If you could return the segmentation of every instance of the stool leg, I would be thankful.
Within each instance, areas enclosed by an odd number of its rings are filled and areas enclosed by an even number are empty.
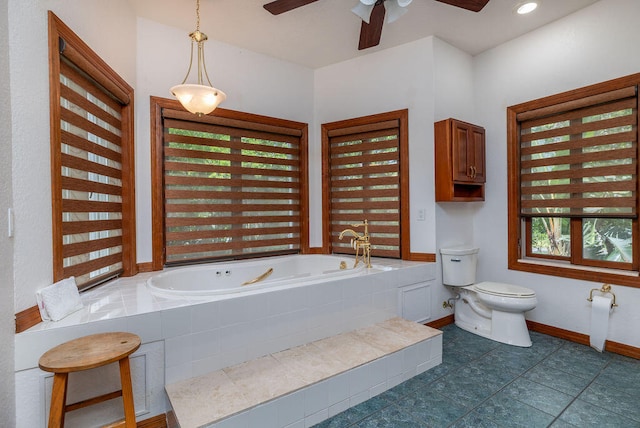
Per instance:
[[[125,428],[136,428],[136,423],[134,401],[133,397],[129,358],[125,357],[119,361],[122,392],[125,420]]]
[[[68,373],[54,373],[52,393],[48,428],[62,428],[64,425],[65,412],[68,377]]]

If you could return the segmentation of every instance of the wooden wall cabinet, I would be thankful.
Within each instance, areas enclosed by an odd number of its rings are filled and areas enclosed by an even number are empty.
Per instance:
[[[486,180],[485,171],[485,131],[482,127],[454,119],[448,119],[434,123],[435,139],[435,190],[437,202],[450,201],[484,201],[484,185]]]

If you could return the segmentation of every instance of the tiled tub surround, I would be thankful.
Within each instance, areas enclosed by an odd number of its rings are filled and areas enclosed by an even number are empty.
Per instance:
[[[141,366],[132,368],[136,395],[145,392],[142,398],[136,397],[136,409],[140,420],[168,410],[163,386],[345,332],[372,325],[398,315],[398,293],[401,288],[423,283],[428,288],[435,279],[435,264],[378,259],[371,262],[393,268],[357,277],[304,286],[289,285],[273,289],[239,293],[229,296],[169,298],[151,294],[145,282],[152,274],[141,274],[131,278],[122,278],[82,294],[83,309],[58,322],[44,322],[15,336],[15,346],[17,418],[20,427],[44,426],[48,412],[49,374],[36,367],[39,357],[50,348],[65,341],[85,335],[109,331],[127,331],[140,335],[143,345],[132,357],[140,356]],[[101,423],[100,416],[89,407],[68,414],[69,427],[87,411]],[[70,401],[90,395],[87,390],[70,391]],[[118,405],[112,404],[113,414],[118,412]]]
[[[308,427],[361,403],[441,363],[442,359],[442,331],[396,317],[377,324],[272,354],[201,376],[167,385],[166,389],[173,410],[181,428],[213,427],[218,428],[235,428],[266,427],[281,428]]]

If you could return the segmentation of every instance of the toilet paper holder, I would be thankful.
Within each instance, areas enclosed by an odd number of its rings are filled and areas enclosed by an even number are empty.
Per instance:
[[[607,284],[603,284],[601,288],[599,289],[595,288],[591,289],[589,297],[587,300],[591,302],[593,301],[593,295],[594,291],[598,291],[602,293],[603,294],[610,294],[613,298],[611,306],[613,307],[617,307],[616,298],[615,294],[611,291],[611,285]]]

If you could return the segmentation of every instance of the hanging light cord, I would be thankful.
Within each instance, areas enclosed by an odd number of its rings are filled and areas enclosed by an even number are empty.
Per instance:
[[[185,84],[191,71],[193,60],[193,46],[194,42],[197,43],[198,49],[198,54],[197,62],[198,60],[197,82],[199,85],[203,85],[203,71],[209,86],[213,86],[210,81],[206,68],[204,56],[204,42],[208,39],[207,35],[203,33],[199,30],[200,26],[200,0],[196,0],[196,30],[189,34],[191,41],[191,47],[189,67],[182,84]]]

